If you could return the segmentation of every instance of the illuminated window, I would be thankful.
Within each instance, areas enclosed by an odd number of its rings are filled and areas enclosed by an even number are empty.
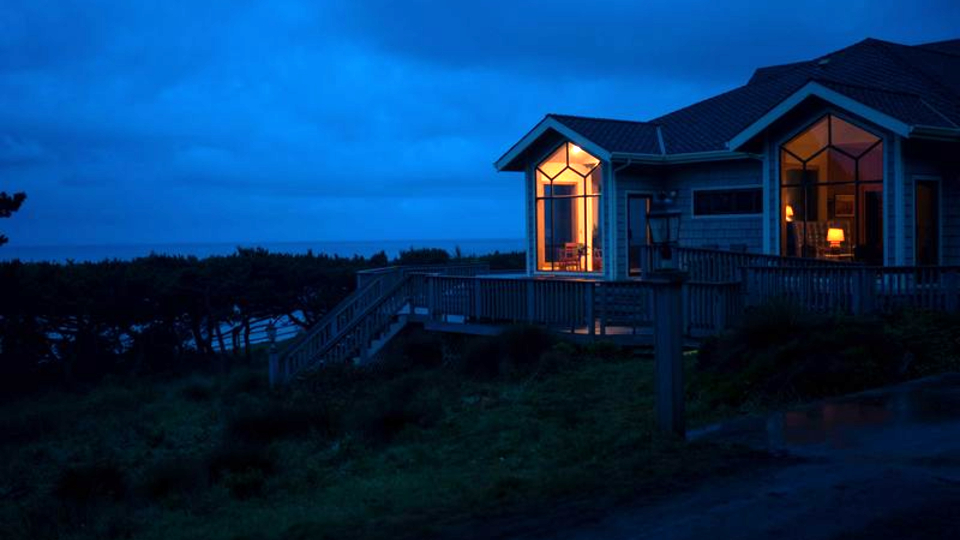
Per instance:
[[[601,167],[598,159],[572,143],[565,143],[540,164],[536,171],[537,268],[542,271],[573,272],[600,272],[603,267],[600,215]]]
[[[783,255],[842,260],[857,260],[875,264],[882,264],[883,244],[882,226],[883,166],[883,147],[881,138],[833,115],[827,115],[780,147],[781,219],[781,251]]]

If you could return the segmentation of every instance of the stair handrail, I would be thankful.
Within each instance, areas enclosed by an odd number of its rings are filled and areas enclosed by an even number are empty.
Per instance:
[[[357,273],[369,276],[374,276],[372,281],[358,288],[300,336],[293,339],[291,343],[277,358],[280,372],[288,377],[302,370],[324,354],[349,331],[369,314],[374,307],[381,305],[410,275],[451,273],[461,275],[476,275],[490,272],[489,263],[463,263],[455,264],[395,266],[365,270]]]
[[[340,327],[352,321],[363,311],[366,306],[383,296],[383,286],[389,282],[398,283],[398,277],[402,278],[402,273],[397,269],[391,269],[391,271],[379,276],[361,288],[355,290],[328,312],[305,332],[293,340],[284,350],[281,355],[281,360],[296,353],[319,335],[327,335],[329,340],[341,333]],[[340,316],[350,309],[354,309],[353,314],[345,321],[340,321]],[[334,324],[338,327],[329,332],[323,331],[330,329]],[[363,306],[357,310],[357,306]]]
[[[303,351],[302,348],[291,352],[280,359],[280,372],[285,381],[300,372],[312,368],[315,364],[319,364],[325,355],[342,340],[349,336],[354,329],[369,318],[371,314],[384,305],[387,301],[391,300],[408,285],[414,281],[415,274],[407,274],[395,283],[375,301],[367,306],[339,330],[337,334],[318,346],[314,351]],[[299,356],[298,361],[291,365],[291,360],[295,355]],[[413,297],[412,293],[408,291],[405,297]],[[379,326],[386,326],[386,321]],[[366,336],[363,341],[370,337]],[[304,356],[305,352],[310,352]]]

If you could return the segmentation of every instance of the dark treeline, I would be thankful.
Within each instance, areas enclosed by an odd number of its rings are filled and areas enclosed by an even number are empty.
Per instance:
[[[369,258],[271,253],[261,249],[239,249],[234,255],[203,258],[154,255],[129,261],[106,261],[94,263],[22,263],[18,261],[0,263],[0,390],[10,395],[53,383],[90,382],[108,374],[175,374],[197,369],[217,369],[240,351],[231,345],[239,343],[248,354],[251,322],[283,317],[302,327],[310,327],[355,288],[355,271],[392,264],[429,264],[450,262],[452,256],[440,249],[406,251],[392,262],[382,252]],[[523,265],[523,254],[496,254],[483,257],[494,268],[515,268]]]

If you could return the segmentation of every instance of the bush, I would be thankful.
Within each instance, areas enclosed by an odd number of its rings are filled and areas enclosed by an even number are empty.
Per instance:
[[[242,370],[233,375],[228,381],[224,390],[224,394],[233,396],[241,393],[252,394],[261,394],[269,391],[269,379],[266,372]]]
[[[519,325],[508,328],[497,336],[477,339],[467,343],[460,361],[461,370],[468,376],[487,379],[511,373],[520,374],[529,374],[539,367],[542,356],[551,349],[556,340],[546,328],[530,325]]]
[[[568,365],[573,361],[577,354],[577,348],[571,344],[566,342],[558,342],[552,346],[550,350],[542,354],[540,358],[540,366],[542,370],[548,373],[553,373]]]
[[[609,341],[600,340],[591,342],[584,347],[585,356],[600,359],[611,359],[619,357],[624,354],[624,350],[617,344]]]
[[[181,456],[160,461],[147,468],[144,474],[140,487],[144,494],[152,500],[158,501],[173,496],[188,496],[205,488],[208,482],[208,472],[201,461],[188,456]]]
[[[444,337],[435,332],[412,328],[403,331],[393,340],[386,347],[381,354],[382,359],[377,364],[377,370],[385,375],[406,373],[413,369],[430,369],[440,366],[444,359]]]
[[[300,403],[281,403],[275,401],[264,404],[259,403],[243,406],[228,416],[225,429],[226,439],[243,443],[264,443],[280,439],[298,437],[313,433],[326,437],[332,436],[339,430],[338,421],[328,405],[322,402]]]
[[[519,325],[507,328],[496,338],[503,346],[507,362],[514,368],[522,372],[530,371],[537,366],[542,355],[552,347],[555,341],[554,336],[546,329],[540,326],[530,325]]]
[[[263,470],[257,469],[247,469],[237,472],[228,472],[224,475],[223,482],[232,495],[238,499],[245,499],[262,494],[263,489],[266,479]]]
[[[275,455],[264,445],[232,443],[234,444],[222,444],[211,453],[207,461],[207,469],[212,480],[222,480],[227,473],[235,474],[250,470],[259,471],[265,475],[272,473],[275,469]]]
[[[399,256],[396,262],[401,265],[420,265],[445,264],[450,261],[450,254],[446,250],[438,248],[410,248],[412,249],[400,251]]]
[[[184,385],[180,392],[182,396],[191,401],[200,402],[208,401],[215,395],[215,386],[211,381],[200,378],[193,378]]]
[[[859,391],[957,367],[960,332],[953,320],[938,314],[901,313],[886,319],[837,315],[814,315],[780,301],[763,306],[745,317],[740,325],[728,332],[705,341],[698,354],[696,380],[712,403],[739,406],[752,402],[767,403],[802,400]]]
[[[62,501],[80,504],[92,503],[98,500],[119,500],[127,494],[127,482],[124,472],[117,464],[109,462],[79,465],[67,467],[61,471],[56,481],[53,492],[55,496]]]
[[[351,429],[369,442],[378,443],[387,443],[409,426],[430,427],[438,421],[442,413],[441,404],[438,399],[429,399],[426,395],[425,384],[420,376],[410,375],[389,383],[384,392],[359,408],[353,410],[349,422]]]

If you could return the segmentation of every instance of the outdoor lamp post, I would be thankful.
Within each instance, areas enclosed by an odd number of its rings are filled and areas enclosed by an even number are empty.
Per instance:
[[[683,313],[682,290],[687,274],[678,269],[673,254],[673,247],[678,243],[681,213],[675,204],[676,192],[662,192],[652,201],[648,219],[651,240],[659,256],[659,263],[644,279],[651,287],[654,303],[654,327],[655,383],[656,388],[655,405],[656,422],[659,430],[683,437],[685,433],[682,342],[683,336]]]
[[[656,269],[662,270],[676,268],[672,255],[672,249],[677,243],[679,239],[680,222],[681,212],[675,203],[676,191],[660,192],[651,202],[650,210],[648,214],[651,242],[657,249],[660,261]]]

